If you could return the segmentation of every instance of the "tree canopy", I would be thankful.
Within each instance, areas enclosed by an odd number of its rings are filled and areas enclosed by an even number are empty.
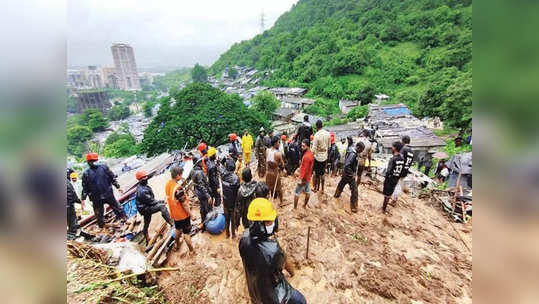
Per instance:
[[[358,0],[300,0],[290,11],[281,15],[272,28],[248,40],[235,44],[210,67],[211,74],[219,74],[224,68],[236,65],[254,67],[262,71],[272,71],[267,79],[261,80],[261,85],[273,87],[278,86],[297,86],[309,89],[309,97],[323,98],[337,105],[339,99],[359,99],[364,104],[370,102],[376,93],[389,94],[391,102],[405,102],[416,116],[440,115],[449,125],[470,125],[471,119],[460,120],[460,117],[471,117],[471,99],[466,95],[456,94],[455,89],[462,83],[472,84],[472,0],[406,0],[400,1]],[[447,109],[458,107],[460,115],[452,115]],[[334,111],[336,107],[323,107]]]
[[[269,123],[262,114],[245,106],[238,94],[227,94],[204,83],[193,83],[173,95],[175,102],[171,104],[171,98],[162,99],[160,108],[156,116],[145,130],[141,148],[143,152],[151,155],[183,148],[186,143],[188,147],[194,147],[202,138],[213,146],[228,142],[228,134],[234,132],[240,134],[245,128],[254,133],[262,126],[268,129]]]
[[[272,114],[280,105],[280,101],[270,92],[266,91],[261,91],[253,98],[252,103],[252,109],[262,114],[267,120],[271,120]]]
[[[194,83],[195,82],[200,82],[204,83],[208,81],[208,78],[206,69],[202,66],[197,63],[191,71],[191,77]]]

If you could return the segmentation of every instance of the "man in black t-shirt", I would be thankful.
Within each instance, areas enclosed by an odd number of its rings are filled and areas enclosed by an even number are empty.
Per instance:
[[[392,147],[393,156],[388,163],[385,178],[383,190],[384,198],[383,205],[382,209],[385,214],[387,205],[398,183],[404,168],[405,161],[400,153],[403,146],[401,142],[395,141],[397,142],[393,142]]]
[[[404,161],[404,164],[398,184],[392,196],[393,200],[390,204],[394,206],[401,192],[403,191],[408,194],[408,188],[405,183],[409,170],[412,165],[414,156],[413,152],[409,145],[410,143],[410,137],[406,135],[401,138],[402,146],[400,153]]]

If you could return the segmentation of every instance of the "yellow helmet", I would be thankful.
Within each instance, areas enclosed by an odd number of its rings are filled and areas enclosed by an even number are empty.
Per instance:
[[[256,198],[250,203],[248,210],[247,218],[251,221],[274,221],[277,215],[277,213],[272,204],[268,199],[264,198]]]
[[[71,174],[70,172],[70,177],[71,179],[76,178],[78,178],[78,174],[76,172],[72,172]]]
[[[211,146],[208,150],[207,155],[209,157],[211,157],[217,153],[217,152],[216,148],[212,147]]]

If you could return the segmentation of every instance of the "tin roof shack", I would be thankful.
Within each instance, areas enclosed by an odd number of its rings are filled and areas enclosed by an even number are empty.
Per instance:
[[[443,147],[446,143],[429,129],[425,127],[423,122],[414,116],[410,114],[410,111],[405,104],[398,104],[382,106],[369,104],[369,113],[366,119],[369,127],[376,129],[376,133],[375,137],[378,142],[380,148],[383,153],[391,153],[391,146],[393,141],[399,140],[402,136],[406,135],[410,136],[411,141],[410,145],[415,152],[415,157],[418,157],[420,151],[427,151],[432,148]]]
[[[425,152],[433,148],[443,147],[447,144],[442,139],[437,136],[430,130],[422,126],[418,127],[406,128],[399,128],[377,129],[375,137],[382,152],[390,154],[392,143],[401,139],[402,136],[407,135],[411,138],[410,146],[414,152],[414,161],[418,161],[419,152]]]
[[[271,88],[270,91],[279,99],[283,98],[284,97],[294,97],[298,98],[299,97],[303,97],[307,91],[307,89],[301,88],[290,88],[281,87],[277,88]]]
[[[335,133],[335,136],[340,139],[341,138],[345,138],[349,136],[351,136],[354,138],[358,136],[361,130],[363,130],[363,123],[354,122],[346,124],[324,127],[327,131]]]
[[[339,108],[343,114],[347,114],[355,107],[359,105],[360,105],[360,101],[356,100],[340,100],[339,103]]]
[[[309,123],[314,127],[316,123],[317,120],[321,120],[323,122],[327,120],[323,118],[318,116],[311,115],[304,113],[301,112],[296,114],[292,117],[292,123],[299,124],[303,122],[304,120],[304,116],[307,115],[308,115],[309,119]]]
[[[289,108],[280,108],[273,112],[273,120],[281,120],[286,122],[290,122],[292,118],[297,111],[295,109]]]
[[[284,108],[290,108],[299,110],[303,110],[306,106],[311,105],[314,103],[314,99],[296,97],[282,97],[281,100],[281,107]]]

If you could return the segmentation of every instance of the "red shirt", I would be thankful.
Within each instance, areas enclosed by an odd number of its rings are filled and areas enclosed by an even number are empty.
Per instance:
[[[313,152],[309,149],[304,152],[304,153],[301,164],[299,178],[305,182],[309,182],[311,179],[313,168],[314,160],[314,156]]]

